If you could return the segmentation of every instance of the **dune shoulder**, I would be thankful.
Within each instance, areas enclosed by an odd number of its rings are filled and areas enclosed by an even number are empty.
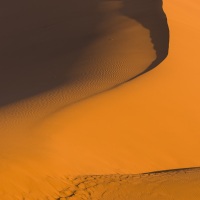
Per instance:
[[[150,199],[182,200],[199,198],[200,173],[199,169],[182,169],[180,168],[200,166],[200,152],[199,141],[200,123],[199,68],[200,62],[198,54],[200,45],[199,39],[200,35],[198,1],[194,0],[190,2],[178,0],[174,3],[169,1],[164,2],[170,28],[171,35],[169,55],[165,61],[152,71],[108,92],[103,93],[82,102],[66,108],[66,104],[77,98],[83,97],[97,90],[102,92],[102,88],[93,87],[86,81],[87,91],[80,89],[84,93],[79,93],[79,86],[75,93],[71,85],[55,88],[44,93],[33,96],[26,93],[19,98],[23,100],[0,109],[1,160],[0,165],[0,199],[5,200],[26,199],[30,200],[45,199],[60,200],[99,199],[103,200],[118,199],[137,199],[141,200]],[[117,76],[113,77],[112,70],[108,72],[106,67],[101,75],[104,84],[99,84],[105,89],[104,85],[111,87],[119,82],[123,82],[141,72],[140,68],[132,72],[132,64],[126,71],[122,66],[136,61],[142,65],[142,71],[155,60],[156,52],[153,47],[151,35],[147,28],[127,16],[118,18],[118,2],[119,1],[104,1],[105,3],[101,10],[108,8],[114,11],[112,16],[109,15],[108,26],[114,22],[118,31],[104,32],[107,28],[103,23],[100,32],[106,34],[91,43],[77,56],[84,60],[75,60],[79,67],[81,62],[92,67],[94,63],[102,63],[114,50],[116,58],[124,58],[117,63]],[[133,33],[140,36],[140,50],[134,45],[135,58],[132,55],[132,45],[138,42],[132,37],[127,37]],[[95,49],[101,54],[102,61],[87,59],[89,54],[95,54]],[[122,26],[127,28],[124,33],[117,24],[119,18]],[[171,168],[181,169],[149,173],[150,171],[171,169]],[[149,59],[143,60],[140,52]],[[108,53],[103,50],[106,42]],[[42,54],[43,49],[40,50],[38,60]],[[21,83],[25,92],[26,90],[25,84]],[[118,45],[117,38],[123,42]],[[117,6],[109,7],[114,2]],[[15,84],[11,84],[11,88],[15,88]],[[124,39],[131,39],[131,43]],[[9,129],[5,131],[4,125]],[[4,100],[1,105],[6,105]],[[61,46],[63,40],[59,40]],[[112,84],[108,81],[112,78]],[[5,79],[7,83],[11,79]],[[123,49],[117,48],[122,45]],[[126,54],[130,55],[127,60]],[[63,56],[61,61],[67,57]],[[19,61],[24,63],[23,59]],[[103,66],[107,66],[110,62]]]

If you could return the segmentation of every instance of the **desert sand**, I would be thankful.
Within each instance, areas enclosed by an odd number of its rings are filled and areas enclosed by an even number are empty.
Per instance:
[[[11,0],[3,3],[0,9],[3,30],[0,34],[1,42],[1,51],[0,120],[0,200],[25,199],[35,200],[40,199],[139,199],[198,199],[200,195],[200,188],[199,169],[194,167],[200,166],[200,152],[199,141],[200,125],[199,65],[198,50],[200,46],[199,33],[199,14],[200,6],[197,0],[185,1],[164,1],[164,10],[167,16],[168,25],[162,7],[162,1],[133,0],[111,1],[48,1],[44,0],[39,2],[22,0],[15,2]],[[170,44],[169,39],[168,24],[170,31]],[[163,170],[178,169],[170,171]]]

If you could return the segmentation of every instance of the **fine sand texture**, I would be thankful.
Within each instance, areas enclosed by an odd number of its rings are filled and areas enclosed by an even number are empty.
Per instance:
[[[0,52],[0,200],[24,200],[53,199],[57,200],[112,199],[134,199],[143,200],[150,199],[173,200],[200,199],[200,173],[198,168],[192,168],[200,166],[200,149],[199,145],[200,121],[200,90],[199,71],[200,62],[198,54],[200,46],[199,36],[200,32],[200,3],[196,0],[190,0],[164,1],[164,14],[161,0],[62,0],[20,1],[8,0],[1,3],[0,10],[1,31],[0,36],[1,43]]]
[[[78,0],[72,1],[62,0],[58,2],[45,0],[38,2],[21,0],[17,2],[11,1],[4,2],[1,9],[2,16],[1,49],[1,71],[0,106],[4,106],[17,103],[19,110],[35,108],[41,111],[42,107],[35,107],[36,102],[41,101],[40,104],[46,104],[47,113],[94,94],[107,90],[125,82],[153,68],[158,64],[166,57],[168,52],[169,36],[168,28],[165,15],[162,9],[162,0],[151,1],[143,0],[125,1],[87,0],[83,2]],[[28,109],[27,113],[31,113]]]

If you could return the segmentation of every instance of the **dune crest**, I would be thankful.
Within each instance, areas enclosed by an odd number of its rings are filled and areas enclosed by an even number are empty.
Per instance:
[[[162,10],[162,1],[158,0],[151,5],[143,6],[147,3],[138,0],[130,1],[94,1],[88,0],[83,3],[77,4],[71,1],[70,2],[62,1],[55,4],[55,1],[48,1],[48,6],[46,10],[46,0],[32,4],[21,0],[17,5],[13,5],[12,10],[13,14],[7,17],[5,10],[9,8],[10,4],[4,3],[2,12],[8,20],[15,24],[19,23],[18,27],[15,25],[9,27],[4,23],[4,31],[1,35],[2,43],[2,57],[1,62],[2,72],[0,93],[2,97],[0,101],[0,106],[3,106],[1,112],[10,119],[12,114],[18,119],[22,116],[24,122],[24,116],[38,118],[69,104],[106,90],[110,89],[133,78],[154,67],[158,64],[167,56],[168,46],[168,29],[165,15]],[[25,10],[21,5],[27,6]],[[133,8],[130,13],[129,7]],[[28,19],[23,18],[26,14]],[[147,16],[143,18],[144,12]],[[38,15],[34,16],[37,11]],[[159,25],[160,29],[156,29]]]
[[[0,90],[2,95],[0,113],[0,200],[25,199],[35,200],[40,199],[104,199],[129,199],[133,198],[144,199],[174,199],[182,200],[199,198],[199,169],[187,169],[168,171],[156,173],[147,173],[153,171],[200,166],[199,131],[200,108],[199,83],[199,61],[198,57],[199,39],[199,2],[195,0],[190,2],[178,0],[176,2],[166,1],[164,5],[168,18],[171,35],[169,56],[158,68],[137,78],[118,88],[97,95],[79,103],[66,107],[72,102],[111,88],[153,68],[164,59],[168,51],[168,28],[165,15],[162,9],[162,1],[145,0],[103,1],[96,0],[92,1],[66,1],[62,0],[58,2],[45,0],[38,2],[21,0],[16,2],[10,0],[5,2],[1,14],[11,22],[13,18],[9,12],[17,16],[12,27],[4,23],[5,32],[1,33],[3,48],[1,48],[3,67],[1,77],[2,84]],[[69,61],[72,71],[65,72],[65,61]],[[26,20],[22,14],[26,14],[31,26],[26,26]],[[44,16],[41,20],[35,20],[36,9],[39,17]],[[9,65],[15,74],[6,73]],[[95,64],[95,70],[87,70]],[[33,90],[26,90],[34,84]],[[26,67],[29,62],[34,65]],[[70,21],[74,17],[75,23]],[[23,73],[29,74],[25,78]],[[9,10],[11,2],[13,7]]]

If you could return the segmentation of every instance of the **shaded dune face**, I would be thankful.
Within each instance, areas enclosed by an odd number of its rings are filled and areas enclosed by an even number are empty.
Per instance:
[[[156,67],[159,64],[167,57],[169,48],[169,28],[167,24],[167,21],[166,16],[163,10],[162,9],[163,2],[160,0],[148,0],[150,1],[144,0],[137,1],[129,0],[124,0],[124,5],[122,9],[122,13],[123,13],[127,16],[140,22],[143,26],[149,30],[150,30],[150,36],[156,52],[156,59],[148,66],[146,70],[141,73],[144,73]],[[143,15],[144,17],[141,16]]]
[[[1,16],[1,30],[0,37],[1,41],[0,54],[0,66],[1,70],[0,79],[0,107],[9,104],[54,90],[55,96],[57,95],[56,88],[62,88],[62,104],[59,99],[58,107],[100,92],[104,91],[131,79],[151,69],[157,65],[167,56],[169,35],[167,23],[165,15],[162,9],[162,1],[136,0],[111,1],[87,0],[81,3],[77,0],[73,1],[68,1],[62,0],[58,2],[43,0],[39,2],[21,0],[17,2],[10,0],[2,3],[0,10]]]
[[[62,0],[58,2],[51,0],[34,1],[34,0],[29,1],[21,0],[17,2],[13,0],[1,2],[0,14],[1,16],[1,29],[0,38],[1,42],[0,53],[0,65],[1,69],[0,82],[0,93],[1,97],[0,104],[1,106],[18,101],[25,98],[47,91],[64,83],[67,83],[71,80],[65,75],[70,75],[71,67],[77,59],[82,51],[95,38],[95,30],[101,16],[97,14],[98,1],[87,0],[80,4],[78,0],[73,1]]]

